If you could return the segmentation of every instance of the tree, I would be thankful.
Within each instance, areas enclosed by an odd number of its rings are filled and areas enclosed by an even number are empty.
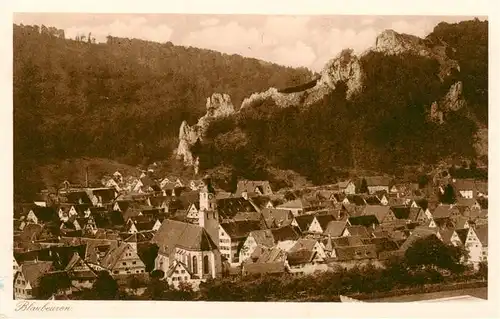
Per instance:
[[[444,191],[441,195],[440,193],[440,202],[446,204],[453,204],[456,202],[456,198],[455,191],[452,185],[451,184],[447,184],[444,189]]]
[[[106,271],[100,271],[95,282],[94,283],[92,288],[93,292],[98,300],[111,300],[116,299],[118,293],[119,287],[117,281]]]
[[[49,298],[53,295],[58,293],[60,291],[68,290],[71,286],[71,282],[66,272],[56,272],[54,273],[50,273],[46,274],[39,278],[39,283],[36,292],[37,299],[45,299]]]
[[[146,272],[151,272],[154,268],[155,264],[155,260],[157,256],[159,248],[156,244],[146,243],[148,244],[144,244],[138,245],[138,253],[141,259],[145,264],[146,270]]]
[[[165,300],[166,298],[165,293],[168,289],[168,284],[163,280],[159,279],[157,275],[160,275],[160,273],[156,273],[155,277],[150,278],[148,285],[144,294],[144,297],[149,300]]]
[[[363,178],[361,182],[361,187],[360,185],[359,193],[365,194],[368,193],[368,187],[367,182],[365,178]]]
[[[488,279],[488,263],[484,261],[483,261],[479,263],[478,274],[480,277],[486,280]]]
[[[462,269],[460,262],[463,255],[464,255],[464,251],[458,247],[446,245],[435,235],[431,235],[417,240],[405,251],[405,262],[409,267],[419,269],[419,268],[444,269],[454,271],[458,271]]]
[[[137,292],[138,289],[144,287],[145,285],[144,280],[135,275],[128,277],[128,288],[135,292]]]

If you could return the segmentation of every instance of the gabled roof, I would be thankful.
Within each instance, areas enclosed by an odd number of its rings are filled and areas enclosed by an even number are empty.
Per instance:
[[[335,221],[335,217],[333,215],[329,214],[319,214],[321,215],[316,215],[315,217],[317,221],[320,225],[323,231],[325,230],[328,225],[331,221]]]
[[[251,202],[241,197],[236,198],[226,198],[217,200],[217,208],[220,218],[225,219],[233,219],[236,214],[242,212],[254,212],[256,211],[255,207],[251,203]]]
[[[370,259],[377,258],[376,246],[372,244],[369,245],[341,247],[335,248],[336,254],[336,260],[343,261],[351,260]]]
[[[488,224],[482,224],[484,225],[480,225],[476,226],[474,230],[479,240],[483,246],[488,246]]]
[[[265,209],[265,206],[271,201],[270,197],[266,196],[255,196],[250,198],[250,202],[254,204],[259,210]]]
[[[294,219],[297,223],[301,231],[307,231],[309,228],[315,217],[315,216],[311,214],[307,214],[305,215],[300,215],[295,217]]]
[[[105,257],[103,259],[101,263],[101,265],[105,268],[109,269],[113,269],[127,248],[132,249],[132,248],[128,243],[122,242],[119,246],[113,249],[109,250]]]
[[[362,237],[356,236],[347,236],[349,237],[345,237],[331,238],[332,244],[334,248],[341,247],[354,246],[358,246],[363,245]]]
[[[333,237],[338,237],[342,236],[342,234],[346,227],[347,223],[346,221],[337,221],[331,220],[328,224],[326,228],[323,233],[325,235]]]
[[[262,229],[260,221],[256,220],[239,220],[237,221],[233,221],[221,223],[220,225],[224,230],[232,239],[243,238],[248,237],[249,233],[253,231]]]
[[[471,198],[466,198],[458,197],[456,201],[456,205],[462,206],[471,207],[477,204],[478,203],[475,199]]]
[[[437,227],[442,228],[454,228],[455,226],[452,220],[448,217],[444,217],[442,218],[434,218],[434,221]]]
[[[312,206],[311,203],[307,200],[303,198],[299,198],[294,200],[286,202],[278,206],[279,208],[288,209],[304,209],[308,208]]]
[[[346,197],[350,204],[353,204],[357,206],[362,206],[366,205],[366,201],[365,200],[362,196],[358,195],[353,195],[347,194]]]
[[[456,230],[448,228],[446,229],[439,230],[442,238],[443,243],[448,244],[448,245],[451,244],[451,239]]]
[[[255,231],[253,231],[248,235],[252,236],[257,244],[263,246],[267,247],[271,247],[273,246],[275,242],[273,234],[271,230],[259,230]]]
[[[59,219],[58,215],[54,207],[43,207],[34,205],[31,210],[32,210],[34,214],[37,218],[39,222],[44,223],[55,221]]]
[[[318,241],[314,239],[303,238],[299,238],[295,243],[290,249],[289,252],[293,252],[297,251],[304,250],[312,251],[314,247]]]
[[[406,219],[404,220],[410,219],[410,213],[411,211],[409,206],[392,206],[390,208],[394,214],[397,219]]]
[[[349,217],[348,219],[349,223],[353,226],[363,226],[368,227],[373,225],[373,224],[377,225],[380,223],[375,215],[362,215],[364,216]]]
[[[153,238],[152,242],[157,244],[161,251],[165,246],[168,250],[172,250],[176,247],[198,251],[211,251],[217,249],[217,246],[205,229],[197,225],[182,222],[173,220],[165,219]]]
[[[396,241],[390,239],[386,237],[379,237],[381,238],[377,238],[363,239],[364,244],[371,244],[375,245],[377,253],[379,253],[387,251],[393,251],[398,249],[399,247]]]
[[[301,237],[300,236],[300,230],[293,226],[289,225],[274,229],[271,229],[275,242],[283,241],[288,240],[296,240]]]
[[[375,196],[368,196],[364,198],[366,199],[365,200],[366,204],[371,205],[381,205],[381,202],[379,198]]]
[[[269,249],[267,249],[263,248],[260,253],[260,255],[257,260],[256,262],[259,263],[285,262],[286,258],[286,252],[276,246],[273,247]]]
[[[431,213],[434,219],[439,218],[450,217],[453,213],[457,211],[457,208],[451,205],[448,205],[444,204],[442,205],[438,205]]]
[[[244,264],[243,269],[244,273],[249,274],[275,274],[284,273],[285,271],[285,267],[284,262],[275,262],[273,263],[250,263]]]
[[[278,227],[288,225],[294,219],[293,214],[291,211],[282,209],[272,209],[264,208],[260,212],[265,220],[267,225],[271,225],[273,223],[277,225]]]
[[[378,205],[366,205],[363,212],[363,215],[372,215],[376,216],[377,220],[381,223],[390,212],[390,207],[386,206]]]
[[[301,249],[299,250],[292,251],[287,253],[287,258],[288,264],[292,266],[297,265],[311,263],[317,253],[315,251],[307,249]]]
[[[469,230],[470,229],[456,229],[455,231],[457,234],[459,238],[463,245],[466,241],[467,237]]]
[[[367,227],[362,226],[358,225],[360,226],[348,226],[346,227],[349,232],[350,236],[357,236],[366,238],[370,236],[366,228]]]
[[[33,288],[37,287],[40,279],[43,275],[53,270],[53,262],[49,261],[25,261],[21,266],[20,270],[27,281],[29,281]]]

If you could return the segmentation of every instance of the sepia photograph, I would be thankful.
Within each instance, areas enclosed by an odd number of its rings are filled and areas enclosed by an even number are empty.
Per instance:
[[[445,15],[318,15],[135,13],[17,12],[13,14],[13,203],[12,298],[16,301],[192,301],[378,303],[470,301],[488,301],[488,17]],[[16,304],[29,310],[30,303]]]

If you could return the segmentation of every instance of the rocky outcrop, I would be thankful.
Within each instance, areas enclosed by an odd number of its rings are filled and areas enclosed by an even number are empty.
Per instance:
[[[393,30],[384,30],[376,39],[375,46],[371,50],[378,52],[395,55],[409,52],[418,55],[435,59],[440,63],[440,77],[443,81],[445,77],[450,75],[455,70],[460,71],[458,62],[449,58],[446,52],[448,46],[443,42],[435,43],[428,39],[423,39],[413,35],[403,34],[398,33]]]
[[[197,124],[190,126],[186,121],[182,122],[179,131],[179,144],[176,153],[178,159],[182,159],[186,165],[192,166],[198,164],[198,160],[194,158],[190,148],[199,140],[203,140],[203,138],[209,125],[214,119],[227,116],[233,114],[235,111],[229,95],[225,94],[214,93],[211,97],[207,98],[206,107],[207,113],[198,120]]]
[[[452,85],[446,95],[439,102],[435,101],[431,104],[430,111],[430,120],[436,122],[440,124],[444,123],[444,119],[447,112],[454,112],[459,110],[465,107],[466,102],[463,96],[463,85],[460,80]]]
[[[327,63],[321,72],[317,80],[315,85],[302,91],[287,93],[288,89],[279,90],[275,88],[271,88],[264,92],[254,93],[243,101],[240,108],[243,109],[259,103],[264,100],[271,99],[280,107],[287,107],[297,105],[308,106],[322,99],[327,94],[334,90],[340,81],[344,82],[347,86],[347,97],[349,98],[354,94],[360,90],[362,82],[362,71],[359,59],[351,50],[345,50]]]

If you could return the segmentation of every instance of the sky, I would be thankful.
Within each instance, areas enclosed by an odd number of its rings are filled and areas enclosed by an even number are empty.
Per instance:
[[[359,54],[374,45],[376,37],[382,31],[388,29],[423,37],[430,33],[439,22],[453,23],[474,18],[474,16],[401,16],[338,15],[320,16],[236,15],[165,14],[95,14],[73,13],[16,13],[13,20],[16,24],[52,26],[64,30],[67,38],[74,38],[78,35],[87,35],[90,31],[97,42],[104,42],[108,35],[119,37],[135,38],[165,43],[169,40],[176,45],[180,45],[211,49],[230,54],[239,54],[243,56],[256,58],[287,66],[298,67],[306,67],[314,71],[320,71],[328,60],[336,56],[342,49],[350,48]]]

